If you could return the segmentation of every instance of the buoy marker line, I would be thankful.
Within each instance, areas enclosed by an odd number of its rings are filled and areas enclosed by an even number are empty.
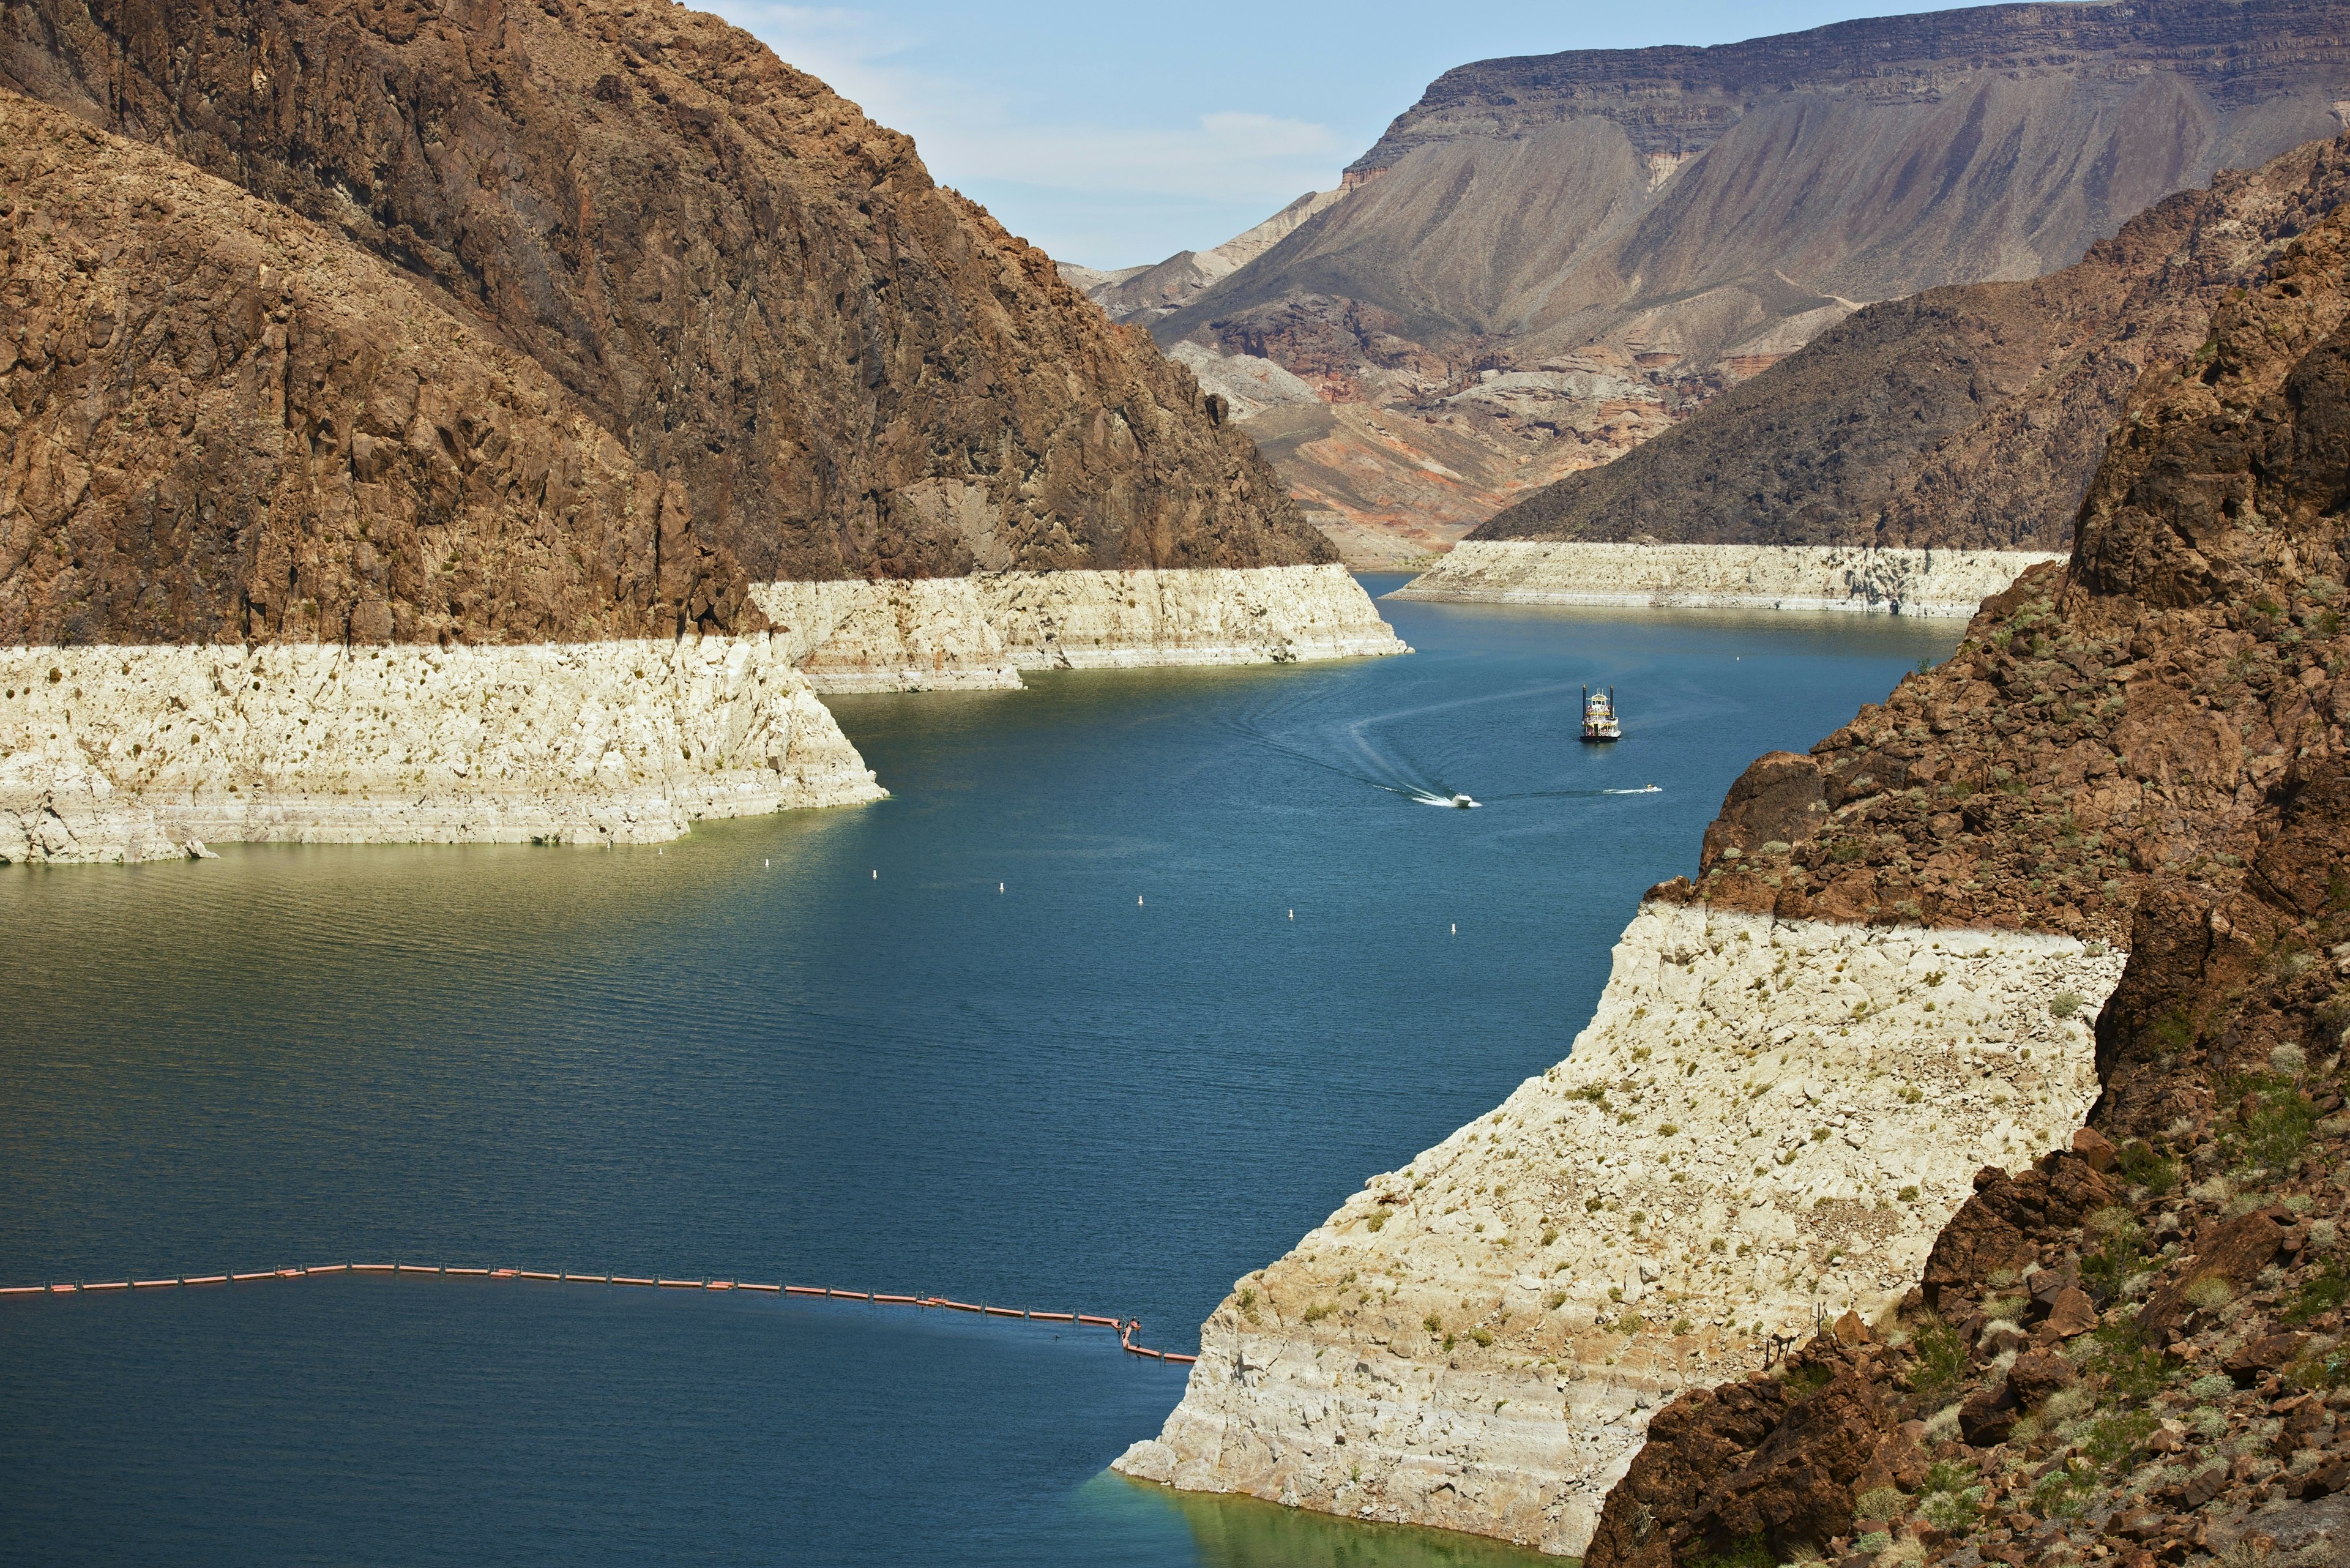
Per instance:
[[[712,1292],[742,1291],[964,1313],[983,1317],[1109,1328],[1118,1334],[1121,1348],[1130,1355],[1168,1364],[1189,1366],[1197,1362],[1197,1355],[1159,1351],[1135,1343],[1141,1325],[1139,1319],[972,1303],[947,1298],[707,1278],[640,1277],[496,1267],[460,1267],[397,1262],[389,1263],[338,1263],[194,1276],[0,1286],[0,1297],[44,1296],[248,1283],[335,1274],[376,1275],[419,1275]]]

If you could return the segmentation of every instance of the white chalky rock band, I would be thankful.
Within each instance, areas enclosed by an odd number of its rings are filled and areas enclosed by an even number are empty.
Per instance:
[[[1463,541],[1433,568],[1388,597],[1410,600],[1878,612],[1925,617],[1972,617],[1983,597],[2004,590],[2029,566],[2065,556],[2036,552],[1892,549],[1826,546]]]
[[[1409,651],[1344,566],[1330,565],[1251,568],[1199,568],[1123,571],[1004,571],[943,579],[758,584],[753,595],[792,651],[792,660],[819,692],[1017,688],[1021,670],[1275,663],[1389,655]]]
[[[494,647],[295,645],[0,649],[0,861],[127,862],[198,854],[204,841],[654,843],[680,836],[693,820],[875,800],[885,793],[774,638],[764,636]]]
[[[2045,934],[1853,927],[1650,904],[1623,932],[1602,999],[1569,1057],[1400,1170],[1377,1177],[1286,1257],[1243,1280],[1203,1328],[1201,1358],[1160,1437],[1132,1446],[1116,1468],[1184,1489],[1238,1491],[1336,1513],[1483,1532],[1562,1554],[1584,1551],[1606,1495],[1640,1445],[1649,1409],[1682,1387],[1740,1376],[1760,1365],[1766,1335],[1809,1332],[1820,1314],[1876,1313],[1918,1281],[1933,1240],[1986,1164],[2014,1168],[2068,1142],[2097,1092],[2089,1023],[2120,975],[2124,956]]]

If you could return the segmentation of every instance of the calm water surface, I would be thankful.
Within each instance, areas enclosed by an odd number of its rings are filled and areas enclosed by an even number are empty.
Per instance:
[[[895,797],[873,807],[712,825],[655,850],[231,846],[215,864],[0,872],[0,1283],[389,1259],[805,1282],[1141,1317],[1147,1342],[1183,1351],[1233,1279],[1280,1254],[1373,1172],[1396,1168],[1565,1054],[1604,983],[1611,944],[1646,885],[1685,869],[1727,784],[1760,751],[1806,745],[1957,639],[1960,624],[1386,606],[1415,657],[1303,669],[1058,674],[1017,693],[837,700],[835,711]],[[1374,1568],[1523,1561],[1486,1542],[1159,1492],[1102,1473],[1180,1397],[1182,1371],[1121,1356],[1109,1335],[795,1300],[480,1282],[335,1278],[270,1286],[0,1302],[0,1559],[13,1562],[1305,1565]],[[1627,739],[1611,750],[1575,742],[1577,686],[1615,684]],[[1457,789],[1483,809],[1434,809],[1410,794]]]

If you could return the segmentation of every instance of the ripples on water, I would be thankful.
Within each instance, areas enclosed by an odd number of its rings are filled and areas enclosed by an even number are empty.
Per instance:
[[[840,720],[896,798],[870,808],[707,825],[665,850],[227,846],[216,864],[0,872],[0,1282],[380,1258],[789,1280],[1141,1316],[1148,1342],[1183,1351],[1232,1280],[1280,1254],[1373,1172],[1396,1168],[1566,1053],[1642,888],[1685,869],[1729,780],[1760,751],[1808,744],[1957,638],[1959,623],[1545,612],[1389,604],[1413,658],[1290,669],[1057,674],[1022,692],[838,700]],[[486,1282],[338,1278],[232,1290],[0,1303],[0,1558],[64,1560],[1138,1564],[1434,1564],[1516,1560],[1490,1543],[1158,1491],[1100,1474],[1180,1397],[1181,1372],[1121,1357],[1109,1336],[806,1302]],[[1617,685],[1627,739],[1611,749],[1575,742],[1581,683]],[[1484,810],[1428,812],[1409,797],[1458,791]]]

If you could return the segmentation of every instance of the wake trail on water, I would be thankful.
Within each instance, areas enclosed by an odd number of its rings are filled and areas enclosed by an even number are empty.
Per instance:
[[[1401,707],[1343,720],[1315,722],[1324,701],[1305,692],[1261,703],[1222,721],[1223,727],[1260,747],[1305,765],[1425,805],[1456,807],[1460,793],[1445,780],[1468,761],[1460,742],[1442,748],[1431,761],[1385,729],[1399,722],[1499,701],[1526,701],[1576,690],[1561,682]],[[1495,801],[1590,799],[1662,794],[1659,785],[1632,787],[1532,790],[1497,794],[1484,798]],[[1311,731],[1322,747],[1294,738],[1298,731]]]

